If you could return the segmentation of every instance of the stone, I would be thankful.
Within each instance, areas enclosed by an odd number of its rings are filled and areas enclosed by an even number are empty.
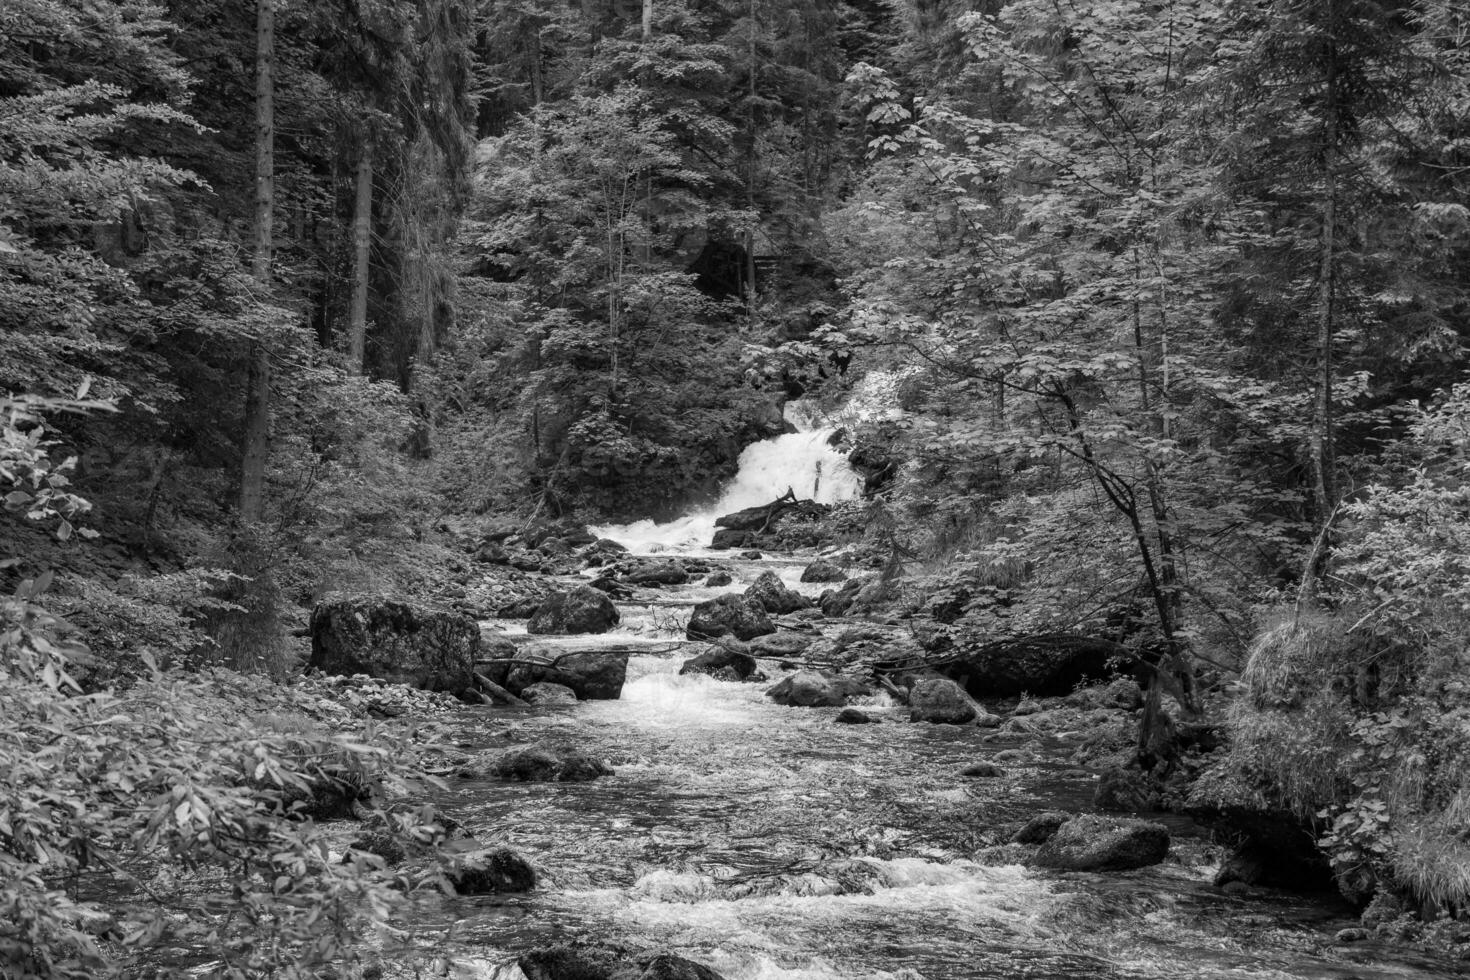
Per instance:
[[[1132,711],[1143,708],[1144,695],[1136,682],[1130,678],[1117,678],[1108,684],[1103,690],[1098,703],[1103,707]]]
[[[480,645],[480,626],[468,616],[386,598],[365,596],[361,597],[330,597],[316,606],[310,619],[311,651],[309,666],[325,673],[346,676],[364,674],[428,690],[458,693],[473,689],[473,672]]]
[[[1227,859],[1224,867],[1230,867],[1238,856],[1242,860],[1233,870],[1253,879],[1250,883],[1300,892],[1330,891],[1339,885],[1325,856],[1317,844],[1321,830],[1310,820],[1264,797],[1255,781],[1223,760],[1203,770],[1190,786],[1183,809],[1186,814],[1211,830],[1216,840],[1230,847],[1234,857]],[[1259,876],[1246,870],[1250,865],[1259,869]]]
[[[844,724],[870,724],[879,723],[879,719],[874,717],[859,709],[851,707],[842,709],[834,719],[834,722]]]
[[[1335,941],[1342,943],[1348,943],[1366,941],[1370,936],[1369,930],[1359,927],[1351,927],[1339,930],[1335,935]]]
[[[733,580],[732,575],[726,571],[717,571],[709,575],[703,584],[707,587],[720,587],[732,585]]]
[[[1158,823],[1092,815],[1080,815],[1072,818],[1059,826],[1051,837],[1039,849],[1034,860],[1038,866],[1067,871],[1107,871],[1128,870],[1157,864],[1167,856],[1170,842],[1167,828]]]
[[[756,660],[737,646],[737,640],[709,646],[697,655],[685,661],[680,670],[680,675],[697,674],[704,674],[716,676],[728,668],[736,680],[743,680],[753,674],[757,668]]]
[[[348,846],[348,850],[374,856],[380,859],[386,868],[396,867],[406,859],[407,853],[403,843],[392,834],[381,832],[372,832],[363,835],[352,841]]]
[[[762,560],[764,556],[762,552],[753,549],[741,552],[739,556],[741,559],[754,561],[757,560]]]
[[[761,604],[745,596],[734,594],[727,594],[700,603],[695,606],[686,629],[688,639],[712,639],[729,634],[740,640],[750,640],[758,636],[775,632],[776,628],[769,620]]]
[[[458,857],[444,875],[459,895],[479,895],[512,892],[527,892],[536,886],[536,872],[524,857],[507,848],[489,848],[468,852]]]
[[[620,622],[620,616],[614,604],[605,593],[585,585],[579,585],[569,590],[552,593],[535,612],[527,626],[528,633],[536,635],[596,634],[605,633]]]
[[[1004,720],[1001,716],[987,713],[981,713],[975,718],[975,723],[977,727],[990,729],[999,728]]]
[[[845,582],[840,589],[824,591],[816,602],[826,617],[835,618],[845,615],[852,607],[858,594],[868,580],[864,579],[852,579]]]
[[[946,678],[924,678],[915,682],[909,693],[910,721],[949,724],[966,724],[973,721],[980,713],[975,704],[957,683]]]
[[[668,561],[640,568],[624,576],[624,582],[635,585],[681,585],[688,582],[689,574],[681,564],[672,561]]]
[[[716,530],[712,538],[710,547],[715,550],[728,550],[746,547],[750,541],[754,540],[757,536],[752,532],[725,528]]]
[[[1100,810],[1120,812],[1140,812],[1160,809],[1160,795],[1157,788],[1147,775],[1137,769],[1113,768],[1103,773],[1094,792],[1094,805]]]
[[[807,656],[814,660],[832,664],[873,663],[902,663],[922,659],[925,653],[904,627],[865,623],[860,625],[846,626],[823,634],[807,651]],[[900,674],[894,678],[897,683],[908,683],[907,678],[920,675],[912,674]]]
[[[639,964],[642,969],[636,980],[725,980],[722,976],[711,969],[694,961],[672,954],[659,954]]]
[[[1005,770],[992,762],[982,761],[969,764],[960,771],[960,776],[968,778],[992,778],[1004,776]]]
[[[821,583],[844,582],[847,577],[843,570],[834,563],[824,559],[817,559],[808,565],[801,574],[800,581],[804,583]]]
[[[752,655],[774,659],[781,659],[799,656],[811,647],[816,639],[815,634],[800,632],[778,632],[754,638],[749,642],[749,648]]]
[[[1034,700],[1030,699],[1020,701],[1012,711],[1012,716],[1023,716],[1036,714],[1042,710],[1041,704]]]
[[[536,682],[521,689],[518,696],[532,705],[546,706],[575,704],[578,700],[576,693],[571,688],[564,685],[550,682]]]
[[[1023,844],[1041,844],[1051,839],[1062,825],[1072,818],[1072,814],[1060,811],[1047,811],[1034,816],[1010,838],[1012,843]]]
[[[523,782],[588,782],[607,775],[613,775],[614,771],[601,760],[579,750],[569,748],[533,746],[509,751],[498,756],[492,763],[491,774],[503,780]]]
[[[798,670],[780,681],[767,690],[766,696],[780,705],[810,707],[844,707],[848,697],[864,693],[868,690],[862,683],[855,680],[813,670]]]
[[[768,571],[761,574],[744,594],[748,597],[760,603],[768,613],[780,615],[811,607],[812,601],[786,587],[775,572]]]
[[[511,660],[481,665],[483,673],[492,681],[517,695],[533,684],[549,682],[570,688],[579,700],[615,700],[619,698],[625,681],[629,655],[626,651],[596,650],[557,654],[531,647],[516,647]],[[554,664],[549,662],[554,655]]]
[[[984,636],[969,636],[962,632],[954,637],[936,633],[933,641],[944,649],[932,649],[931,653],[944,653],[948,659],[940,669],[948,676],[963,681],[969,694],[976,699],[1010,697],[1028,693],[1033,696],[1065,696],[1087,679],[1106,679],[1116,675],[1117,666],[1113,659],[1117,647],[1109,641],[1081,641],[1063,643],[1035,642],[987,642]],[[859,604],[863,601],[860,593],[854,601]]]

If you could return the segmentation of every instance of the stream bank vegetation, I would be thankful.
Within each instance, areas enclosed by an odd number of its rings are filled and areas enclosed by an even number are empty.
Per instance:
[[[873,658],[936,665],[1089,650],[1140,678],[1147,696],[1126,772],[1258,855],[1274,845],[1249,829],[1274,820],[1346,895],[1384,922],[1463,920],[1470,906],[1470,691],[1463,639],[1470,600],[1464,343],[1470,324],[1470,21],[1459,6],[1430,0],[1009,0],[664,0],[602,4],[530,0],[387,0],[335,6],[288,0],[9,0],[0,19],[0,606],[0,966],[17,976],[103,976],[146,947],[212,948],[238,976],[297,970],[351,956],[401,901],[437,883],[363,859],[338,862],[307,809],[324,798],[376,812],[394,834],[434,851],[447,830],[436,814],[392,804],[427,778],[401,731],[302,673],[309,611],[334,591],[426,600],[481,619],[532,612],[546,592],[531,576],[579,570],[588,521],[671,515],[714,494],[746,444],[783,431],[782,403],[803,396],[833,407],[881,375],[889,401],[841,433],[866,494],[823,521],[774,528],[780,541],[840,545],[874,580],[835,591],[831,611],[905,624],[869,635]],[[99,920],[96,896],[119,887],[139,914]],[[160,863],[197,871],[187,883],[156,880]],[[1186,739],[1223,747],[1182,761]]]

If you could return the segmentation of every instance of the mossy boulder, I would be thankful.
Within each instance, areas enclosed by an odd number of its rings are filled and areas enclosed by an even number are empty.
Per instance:
[[[755,637],[775,632],[776,628],[770,621],[763,606],[758,602],[746,596],[735,594],[727,594],[700,603],[695,606],[685,632],[689,639],[712,639],[729,634],[740,640],[749,640]]]
[[[1038,850],[1033,863],[1041,867],[1070,871],[1114,871],[1135,869],[1160,863],[1168,853],[1170,840],[1167,828],[1159,823],[1082,814],[1060,825]]]
[[[774,572],[768,571],[762,573],[746,591],[745,596],[756,601],[769,613],[781,615],[807,608],[813,605],[812,601],[785,586],[781,579]]]
[[[471,689],[474,666],[481,642],[478,624],[465,615],[378,596],[337,597],[328,597],[313,610],[310,622],[312,649],[309,666],[329,674],[351,676],[359,673],[428,690],[458,693]]]
[[[444,874],[458,895],[479,895],[530,891],[536,886],[537,878],[534,869],[524,857],[507,848],[488,848],[459,855]]]
[[[784,678],[767,690],[766,696],[778,704],[789,706],[814,707],[844,707],[849,697],[868,693],[867,687],[859,681],[825,672],[810,670],[799,670]]]
[[[589,586],[582,585],[568,590],[553,593],[540,605],[530,619],[527,628],[528,633],[536,635],[598,634],[608,632],[621,621],[616,607],[605,593]]]
[[[941,724],[966,724],[975,720],[982,712],[959,684],[946,678],[924,678],[916,681],[909,692],[910,720]]]

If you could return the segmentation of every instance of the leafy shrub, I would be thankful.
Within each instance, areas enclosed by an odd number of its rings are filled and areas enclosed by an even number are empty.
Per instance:
[[[0,736],[0,972],[17,979],[111,975],[119,966],[82,927],[97,911],[78,900],[77,886],[84,876],[104,875],[135,894],[118,928],[123,946],[138,949],[159,943],[208,947],[222,976],[307,976],[315,963],[354,958],[350,943],[367,928],[384,925],[400,898],[392,878],[370,863],[337,863],[331,859],[323,827],[304,817],[319,807],[369,796],[369,787],[403,793],[423,777],[404,762],[405,748],[328,734],[300,719],[311,704],[288,688],[222,669],[201,676],[159,672],[123,692],[82,693],[67,671],[72,648],[65,624],[36,604],[44,583],[34,582],[0,604],[0,714],[8,721]],[[147,883],[159,866],[181,866],[192,873],[187,884],[163,893]],[[279,719],[262,733],[259,718]]]

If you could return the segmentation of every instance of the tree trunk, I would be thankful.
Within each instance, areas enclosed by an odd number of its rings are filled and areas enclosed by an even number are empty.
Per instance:
[[[746,167],[746,190],[747,206],[753,222],[756,211],[755,202],[756,159],[757,147],[756,114],[757,83],[756,12],[755,0],[749,0],[748,11],[748,69],[749,75],[747,117],[748,141]],[[753,324],[755,317],[757,292],[754,226],[747,228],[745,237],[746,267],[745,271],[747,312]]]
[[[1303,575],[1300,600],[1309,603],[1315,600],[1318,581],[1330,554],[1326,539],[1337,502],[1335,482],[1335,441],[1333,407],[1334,352],[1337,194],[1338,104],[1337,51],[1329,33],[1335,25],[1334,5],[1330,0],[1327,5],[1329,37],[1325,60],[1325,116],[1323,122],[1322,170],[1323,186],[1321,229],[1319,235],[1319,257],[1316,332],[1318,359],[1310,453],[1314,484],[1315,509],[1314,522],[1318,532],[1318,541]]]
[[[267,290],[272,277],[274,189],[273,118],[273,80],[274,0],[257,0],[256,106],[255,121],[256,162],[255,185],[255,235],[251,274]],[[262,338],[252,345],[246,395],[239,507],[239,519],[246,524],[260,522],[263,513],[265,469],[268,455],[270,358],[267,342]]]
[[[651,37],[652,31],[652,23],[654,8],[653,0],[643,0],[642,9],[642,37],[646,41]]]
[[[365,370],[365,347],[371,243],[371,229],[373,178],[372,147],[365,143],[355,174],[355,203],[353,227],[354,251],[354,263],[351,306],[349,326],[349,346],[348,369],[351,374],[362,374]]]

